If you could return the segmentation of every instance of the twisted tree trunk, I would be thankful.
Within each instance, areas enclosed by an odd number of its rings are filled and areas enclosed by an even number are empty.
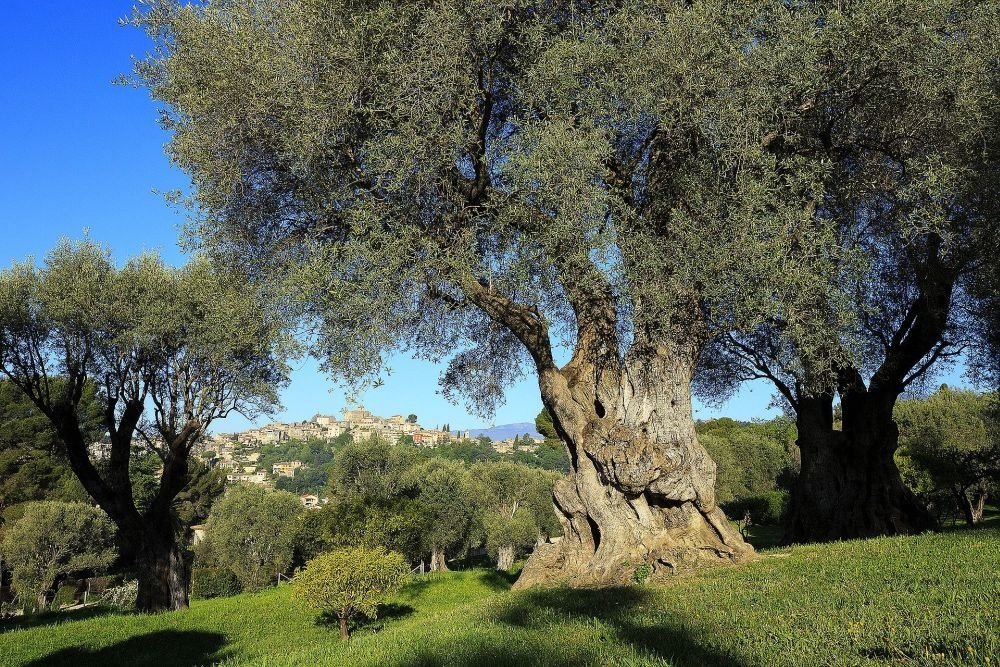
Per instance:
[[[443,549],[436,548],[432,550],[430,565],[430,570],[433,571],[442,572],[449,571],[446,561],[445,553]]]
[[[521,588],[542,582],[567,581],[574,585],[607,585],[631,581],[635,570],[646,563],[656,576],[698,567],[739,562],[754,553],[716,505],[714,493],[716,466],[696,437],[689,387],[696,353],[694,349],[671,350],[659,349],[616,364],[605,361],[600,367],[580,355],[564,368],[540,373],[541,395],[569,452],[572,472],[554,488],[554,504],[565,534],[559,543],[539,545],[530,557],[515,587]]]
[[[189,607],[188,592],[190,577],[190,566],[183,547],[178,543],[172,526],[157,522],[144,526],[141,530],[134,533],[123,533],[123,539],[132,541],[136,548],[135,561],[138,568],[138,592],[136,606],[140,611],[149,612],[183,609]]]
[[[894,454],[898,445],[898,429],[892,418],[893,398],[866,393],[843,396],[843,429],[833,429],[832,395],[800,398],[797,412],[798,442],[801,454],[801,471],[792,495],[785,536],[786,543],[829,541],[917,533],[934,528],[936,524],[929,511],[903,482],[894,460]]]
[[[985,481],[980,481],[971,488],[959,487],[955,488],[956,499],[968,526],[973,527],[979,525],[982,521],[984,513],[986,500],[988,496],[987,486]]]
[[[515,558],[515,549],[513,545],[505,545],[498,548],[497,570],[508,572],[512,569]]]

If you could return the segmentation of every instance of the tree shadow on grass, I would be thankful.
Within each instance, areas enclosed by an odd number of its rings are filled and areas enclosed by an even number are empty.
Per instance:
[[[349,625],[352,633],[359,630],[371,632],[378,632],[385,628],[389,621],[407,617],[414,613],[415,609],[408,604],[389,603],[378,606],[378,614],[376,618],[371,619],[358,615],[349,620]],[[331,629],[339,629],[339,619],[336,614],[327,612],[317,617],[316,624]]]
[[[142,635],[99,649],[80,647],[63,649],[28,663],[27,667],[55,667],[64,665],[78,667],[190,667],[211,663],[223,657],[219,653],[225,643],[225,637],[217,633],[194,631],[179,631],[167,630]]]
[[[503,592],[509,590],[518,577],[518,573],[511,573],[491,569],[482,571],[479,575],[480,581],[486,585],[492,590],[499,592]]]
[[[564,587],[532,590],[519,595],[497,616],[496,620],[517,627],[538,627],[550,620],[553,613],[571,619],[597,619],[614,631],[616,640],[631,645],[637,650],[678,665],[726,667],[745,667],[745,661],[701,641],[680,623],[673,623],[668,617],[652,625],[637,622],[637,617],[643,612],[642,607],[653,603],[653,596],[649,591],[635,587],[625,587],[598,589],[573,589]]]
[[[122,610],[100,605],[95,605],[70,610],[50,611],[38,614],[31,614],[0,620],[0,634],[15,630],[25,629],[74,621],[79,621],[110,614],[124,614]]]

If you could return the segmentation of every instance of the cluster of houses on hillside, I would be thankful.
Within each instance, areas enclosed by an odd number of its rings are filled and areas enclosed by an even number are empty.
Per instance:
[[[297,470],[306,466],[302,461],[293,460],[274,463],[267,469],[260,465],[262,447],[289,441],[318,441],[331,442],[348,431],[357,440],[364,440],[377,435],[393,443],[407,436],[418,447],[434,447],[451,442],[471,439],[470,431],[452,433],[448,430],[423,428],[417,421],[415,415],[408,416],[396,415],[387,418],[379,417],[360,406],[352,409],[344,409],[340,419],[327,415],[315,415],[311,420],[293,423],[274,423],[237,433],[207,435],[196,447],[196,451],[206,463],[226,471],[226,478],[228,483],[248,483],[271,487],[282,477],[294,477]],[[500,440],[491,443],[495,450],[503,455],[519,450],[534,450],[543,440],[524,437]],[[91,445],[91,455],[96,461],[110,456],[110,443],[98,442]],[[312,495],[305,495],[300,498],[306,507],[319,507],[325,500]]]
[[[340,420],[328,415],[315,415],[311,420],[294,423],[274,423],[228,436],[245,445],[262,445],[273,444],[288,440],[318,440],[331,441],[349,430],[354,438],[364,440],[376,435],[393,442],[404,436],[411,436],[415,445],[432,447],[457,438],[468,438],[470,433],[457,434],[437,429],[427,429],[418,424],[414,415],[407,417],[396,415],[386,418],[374,415],[363,407],[344,409]]]

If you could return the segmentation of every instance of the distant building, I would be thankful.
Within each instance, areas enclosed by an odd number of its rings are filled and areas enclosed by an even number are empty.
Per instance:
[[[293,477],[296,471],[304,465],[301,461],[293,461],[289,462],[283,462],[275,463],[272,467],[273,474],[279,477]]]
[[[227,483],[246,483],[264,486],[271,486],[272,482],[271,481],[266,473],[233,473],[227,475]]]

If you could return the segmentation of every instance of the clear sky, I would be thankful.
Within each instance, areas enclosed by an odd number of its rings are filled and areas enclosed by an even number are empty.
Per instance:
[[[78,239],[85,233],[111,247],[119,260],[147,249],[158,250],[171,264],[184,261],[176,242],[183,214],[168,207],[159,193],[186,187],[186,175],[172,167],[162,151],[168,137],[158,126],[156,107],[145,91],[111,85],[116,76],[129,70],[132,55],[143,55],[148,45],[142,32],[118,26],[117,20],[128,13],[132,3],[115,0],[7,3],[0,38],[0,266],[31,256],[42,257],[62,235]],[[394,370],[381,387],[359,398],[375,414],[416,413],[425,427],[449,422],[454,429],[487,425],[437,394],[438,366],[403,358],[392,360]],[[317,412],[335,413],[345,405],[345,395],[309,361],[302,361],[294,374],[292,383],[283,396],[285,411],[273,417],[284,420],[307,419]],[[738,419],[769,416],[770,389],[766,383],[754,383],[719,409],[696,408],[696,415],[703,418],[725,414]],[[532,420],[542,406],[532,377],[509,389],[506,403],[494,417],[497,424]],[[247,426],[247,420],[234,416],[214,430],[238,430]]]

